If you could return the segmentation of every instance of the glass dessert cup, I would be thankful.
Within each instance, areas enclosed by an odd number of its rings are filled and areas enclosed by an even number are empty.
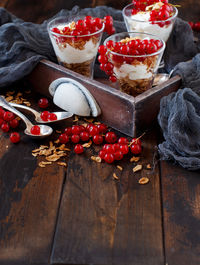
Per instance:
[[[132,4],[128,4],[122,11],[127,30],[127,31],[132,32],[130,31],[143,32],[149,33],[155,35],[156,35],[162,39],[163,39],[166,43],[172,31],[178,12],[177,8],[173,6],[173,16],[172,16],[166,20],[158,21],[148,21],[148,14],[147,17],[144,13],[146,12],[143,12],[143,14],[140,19],[138,14],[134,15],[132,15],[132,10],[135,6]]]
[[[136,96],[142,93],[151,88],[153,83],[154,77],[159,67],[160,62],[165,48],[165,42],[157,36],[151,34],[138,32],[123,32],[121,33],[115,34],[109,37],[104,41],[104,46],[109,41],[118,42],[126,39],[127,38],[135,39],[148,40],[152,39],[160,41],[163,45],[155,52],[150,54],[138,55],[126,55],[119,53],[114,52],[111,48],[107,48],[107,53],[108,61],[114,65],[113,72],[118,82],[121,91],[133,96]]]
[[[62,17],[56,18],[48,23],[47,27],[50,39],[54,49],[59,64],[71,70],[88,77],[92,78],[93,74],[94,64],[98,49],[104,29],[105,24],[102,24],[102,28],[95,32],[85,35],[66,35],[58,33],[52,31],[53,28],[57,28],[61,29],[70,24],[77,21],[83,17],[71,17],[70,18]]]

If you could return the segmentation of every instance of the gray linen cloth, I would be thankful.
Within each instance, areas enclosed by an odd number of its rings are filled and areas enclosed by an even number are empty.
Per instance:
[[[183,89],[179,89],[175,94],[175,92],[161,99],[160,110],[158,117],[158,121],[163,133],[165,140],[163,143],[158,146],[161,159],[175,161],[183,167],[192,170],[196,170],[200,169],[200,54],[198,54],[189,62],[180,62],[175,68],[173,75],[179,74],[182,78],[182,85]]]

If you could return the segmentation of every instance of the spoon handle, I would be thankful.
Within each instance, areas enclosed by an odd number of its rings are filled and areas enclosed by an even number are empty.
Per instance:
[[[40,117],[40,113],[37,111],[29,107],[22,105],[14,103],[10,103],[11,106],[21,109],[27,110],[31,112],[35,115],[35,118]]]
[[[1,96],[0,97],[0,106],[1,106],[6,109],[12,112],[18,116],[25,122],[27,129],[29,129],[30,130],[33,125],[25,115],[24,115],[12,106]]]

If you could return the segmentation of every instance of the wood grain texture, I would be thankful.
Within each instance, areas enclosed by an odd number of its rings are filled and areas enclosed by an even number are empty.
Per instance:
[[[145,169],[141,172],[133,173],[132,169],[134,165],[128,162],[128,158],[113,165],[91,161],[90,156],[96,154],[99,148],[87,150],[85,155],[79,156],[71,154],[68,167],[67,180],[65,184],[53,250],[51,258],[51,263],[77,264],[97,264],[150,265],[159,265],[163,264],[162,226],[161,221],[161,211],[159,185],[159,172],[158,167],[152,172]],[[150,134],[144,138],[144,148],[143,152],[144,156],[141,162],[144,166],[153,160],[152,145],[156,145],[156,140],[153,134]],[[151,182],[146,185],[141,185],[137,183],[141,176],[148,176]],[[114,180],[113,175],[114,171],[120,180]],[[123,172],[116,168],[117,164],[122,166]]]
[[[45,168],[40,168],[38,165],[39,161],[46,160],[42,157],[37,158],[32,156],[32,150],[39,147],[42,144],[48,144],[52,138],[44,139],[40,141],[34,140],[23,134],[24,126],[22,121],[20,127],[16,129],[21,135],[21,141],[17,144],[12,144],[9,139],[9,134],[1,132],[0,141],[0,265],[11,265],[48,264],[56,223],[62,188],[65,176],[65,169],[55,163]],[[33,93],[26,96],[24,93],[23,97],[29,100],[35,98],[36,101],[39,96]],[[51,137],[55,138],[55,134]]]
[[[164,224],[165,238],[165,243],[166,263],[176,265],[195,265],[200,264],[200,183],[199,179],[200,175],[200,171],[192,172],[166,162],[161,162],[162,187],[163,203]]]

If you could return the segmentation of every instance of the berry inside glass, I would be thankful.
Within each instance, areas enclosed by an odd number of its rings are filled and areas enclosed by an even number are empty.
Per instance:
[[[100,53],[102,49],[102,54],[99,55],[98,59],[101,64],[100,66],[110,77],[109,79],[112,81],[118,81],[121,91],[122,91],[133,96],[136,96],[151,88],[153,82],[154,76],[158,69],[165,47],[165,42],[158,37],[150,34],[138,32],[121,32],[123,33],[115,34],[106,39],[104,43],[104,47],[106,47],[106,54],[102,47],[99,51]]]
[[[48,24],[48,30],[51,41],[59,63],[65,67],[86,76],[91,77],[93,76],[94,61],[95,59],[103,31],[107,31],[107,33],[112,34],[114,33],[113,22],[112,18],[109,16],[104,17],[104,19],[96,18],[92,18],[90,15],[85,17],[73,17],[67,18],[65,17],[57,18],[52,21]]]
[[[168,3],[168,0],[133,0],[131,4],[127,5],[123,10],[123,15],[126,26],[128,31],[147,32],[145,33],[155,34],[166,42],[170,35],[176,18],[178,14],[177,8],[172,5]]]

